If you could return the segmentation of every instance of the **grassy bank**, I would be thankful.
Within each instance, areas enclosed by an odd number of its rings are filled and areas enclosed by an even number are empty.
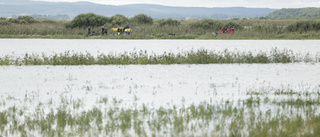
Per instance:
[[[231,51],[225,50],[220,52],[214,51],[210,51],[202,49],[195,51],[187,51],[175,54],[173,53],[168,53],[164,52],[163,54],[157,55],[153,53],[149,54],[147,51],[116,53],[112,53],[106,54],[100,53],[96,56],[94,56],[89,53],[74,53],[67,51],[63,53],[57,53],[50,55],[29,54],[27,53],[22,57],[18,57],[14,55],[6,55],[0,58],[0,65],[110,65],[117,64],[115,65],[123,64],[121,65],[136,64],[212,64],[253,63],[283,63],[306,62],[320,62],[319,53],[313,57],[308,54],[303,55],[295,53],[290,50],[285,50],[281,51],[275,48],[276,49],[272,49],[270,53],[260,51],[260,52],[254,55],[251,51],[247,52]]]
[[[122,36],[118,36],[112,31],[111,27],[117,27],[120,25],[105,24],[109,31],[107,36],[100,37],[101,31],[101,27],[92,27],[96,31],[97,37],[86,37],[87,33],[87,27],[77,28],[66,28],[65,25],[71,21],[39,21],[35,23],[13,23],[2,21],[0,23],[0,38],[41,38],[64,39],[319,39],[320,35],[317,28],[313,28],[311,27],[318,23],[320,19],[306,20],[290,19],[268,20],[239,19],[225,20],[214,20],[208,19],[200,20],[192,19],[190,20],[179,20],[179,25],[161,25],[162,20],[154,20],[154,24],[146,24],[130,23],[130,26],[133,31],[131,35]],[[212,34],[218,31],[230,22],[235,23],[235,33],[230,35],[224,34],[218,35]],[[306,26],[307,28],[301,30],[301,25],[310,23],[310,27]]]

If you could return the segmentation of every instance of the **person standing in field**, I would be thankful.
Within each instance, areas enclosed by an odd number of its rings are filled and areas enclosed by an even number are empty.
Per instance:
[[[92,28],[88,27],[88,32],[87,36],[89,36],[91,33],[91,29]]]
[[[105,33],[107,36],[107,31],[108,31],[106,27],[103,26],[102,29],[102,33],[103,37]]]

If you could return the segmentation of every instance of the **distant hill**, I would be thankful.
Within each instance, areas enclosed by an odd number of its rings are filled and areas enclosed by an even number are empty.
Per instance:
[[[271,13],[267,15],[267,18],[271,18],[275,19],[282,18],[309,18],[320,17],[320,8],[291,8],[287,9],[283,9],[271,12]]]
[[[218,8],[191,7],[176,7],[156,5],[144,4],[138,4],[117,6],[109,5],[104,5],[87,2],[47,2],[24,0],[0,0],[0,17],[10,17],[14,16],[39,14],[48,16],[49,15],[69,15],[71,18],[81,13],[87,13],[92,12],[96,14],[107,16],[112,16],[116,14],[119,14],[127,16],[134,16],[141,13],[147,14],[153,18],[170,18],[179,19],[192,18],[196,18],[200,19],[205,18],[226,19],[231,18],[247,18],[261,16],[265,16],[277,9],[261,8],[248,8],[240,7]]]

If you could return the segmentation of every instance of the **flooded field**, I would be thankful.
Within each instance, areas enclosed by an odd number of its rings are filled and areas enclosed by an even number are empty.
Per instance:
[[[320,78],[320,64],[316,62],[300,62],[293,63],[248,64],[244,63],[232,64],[184,64],[162,65],[78,65],[74,66],[64,65],[57,66],[49,65],[0,65],[0,135],[5,136],[289,136],[318,135],[320,130]],[[193,49],[199,49],[222,50],[226,49],[252,51],[268,51],[274,47],[281,49],[288,49],[298,53],[310,53],[313,57],[320,51],[317,45],[320,41],[236,41],[233,45],[228,41],[161,41],[149,40],[143,45],[143,41],[125,41],[137,44],[133,46],[122,44],[118,46],[105,46],[101,43],[121,43],[122,41],[89,41],[89,43],[100,43],[92,47],[87,46],[87,40],[82,47],[79,41],[72,45],[68,39],[63,43],[68,45],[57,44],[63,40],[49,40],[58,45],[59,49],[47,43],[42,46],[47,47],[41,50],[41,43],[45,41],[29,40],[30,44],[20,45],[15,43],[20,40],[13,40],[11,44],[18,47],[31,46],[24,50],[19,48],[14,54],[18,56],[26,53],[61,52],[73,50],[77,52],[122,52],[136,50],[146,50],[160,54],[165,51],[170,51],[176,53]],[[5,41],[8,45],[0,44],[3,49],[0,54],[7,55],[12,55],[13,48],[7,40],[0,40]],[[227,43],[225,46],[210,43]],[[170,44],[176,45],[170,48]],[[293,44],[291,48],[289,44]]]
[[[19,55],[27,53],[36,53],[40,54],[43,53],[49,55],[53,53],[61,53],[67,51],[81,52],[83,53],[88,52],[94,55],[98,52],[108,54],[106,53],[112,52],[121,53],[125,51],[129,52],[134,51],[148,51],[149,53],[153,52],[157,54],[161,54],[166,51],[167,52],[177,53],[182,51],[186,51],[202,49],[221,51],[227,49],[230,51],[248,51],[257,52],[262,51],[266,52],[271,50],[273,48],[277,48],[281,50],[285,49],[289,49],[295,52],[300,53],[305,53],[316,54],[319,50],[319,46],[320,40],[67,40],[45,39],[0,39],[0,55],[5,55],[12,54]]]

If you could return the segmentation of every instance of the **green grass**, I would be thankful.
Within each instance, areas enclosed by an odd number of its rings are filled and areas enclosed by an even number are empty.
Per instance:
[[[40,54],[30,54],[26,53],[23,57],[16,57],[13,55],[5,55],[2,57],[0,57],[0,65],[111,65],[115,64],[119,65],[136,64],[226,64],[239,63],[237,64],[246,63],[283,63],[306,62],[318,62],[320,59],[317,55],[314,59],[308,54],[304,55],[292,53],[294,52],[286,49],[281,51],[275,48],[269,53],[260,51],[259,53],[255,54],[251,52],[227,51],[229,50],[219,51],[210,51],[202,49],[195,51],[186,51],[178,53],[177,54],[164,52],[164,53],[159,55],[153,54],[148,54],[147,51],[139,51],[119,53],[110,53],[107,55],[100,52],[96,57],[87,52],[85,53],[72,53],[69,51],[62,53],[55,53],[51,55]]]

